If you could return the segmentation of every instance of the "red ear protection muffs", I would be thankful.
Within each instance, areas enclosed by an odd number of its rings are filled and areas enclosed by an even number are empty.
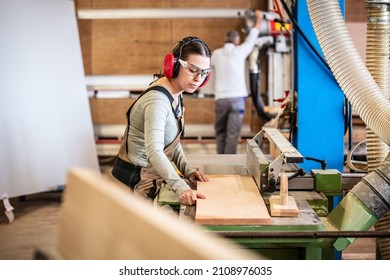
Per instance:
[[[195,37],[187,37],[179,42],[179,53],[178,58],[176,58],[173,53],[169,53],[165,56],[163,66],[163,71],[165,76],[170,79],[172,78],[176,78],[177,77],[179,72],[180,64],[178,60],[179,57],[180,58],[182,50],[183,47],[191,42],[195,41],[199,41],[201,40]],[[199,87],[206,85],[210,78],[211,72],[210,73]],[[178,48],[176,46],[174,50]]]
[[[210,79],[212,73],[212,69],[209,74],[207,76],[203,82],[199,87],[202,87],[207,84]]]
[[[166,55],[164,59],[163,69],[164,73],[165,76],[170,79],[174,77],[174,73],[175,61],[177,64],[177,61],[174,56],[173,53],[170,53]]]

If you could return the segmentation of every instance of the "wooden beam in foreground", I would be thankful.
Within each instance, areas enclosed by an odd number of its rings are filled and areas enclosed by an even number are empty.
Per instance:
[[[262,257],[233,243],[229,240],[202,231],[200,227],[185,221],[179,221],[177,217],[169,215],[152,204],[132,195],[128,190],[104,178],[100,174],[90,170],[74,168],[69,171],[68,182],[64,194],[64,200],[61,211],[60,231],[58,241],[58,252],[64,259],[87,259],[96,260],[119,259],[133,260],[137,259],[146,260],[180,259],[184,260],[193,259],[258,259]]]

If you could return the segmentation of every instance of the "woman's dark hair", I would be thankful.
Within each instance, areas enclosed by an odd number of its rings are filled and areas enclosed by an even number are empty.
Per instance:
[[[190,54],[197,54],[208,57],[211,57],[211,51],[207,45],[207,44],[203,42],[203,41],[196,37],[189,36],[184,38],[180,41],[177,44],[174,48],[172,52],[175,58],[178,59],[187,60]]]
[[[186,61],[191,54],[197,54],[202,56],[211,57],[211,51],[207,45],[200,38],[189,36],[184,38],[177,43],[173,49],[171,54],[167,54],[166,58],[169,57],[169,59],[168,60],[164,59],[164,63],[163,67],[169,66],[167,68],[172,69],[173,67],[173,77],[176,77],[178,73],[180,67],[179,58]],[[159,74],[155,73],[154,75],[154,79],[163,77],[165,74],[160,72]],[[173,54],[174,59],[170,58]],[[164,64],[168,62],[169,65]]]

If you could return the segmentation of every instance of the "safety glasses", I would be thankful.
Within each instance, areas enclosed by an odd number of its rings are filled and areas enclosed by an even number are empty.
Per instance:
[[[201,75],[202,78],[208,76],[211,70],[211,67],[206,69],[202,69],[198,67],[197,66],[180,59],[179,60],[179,61],[181,65],[185,70],[187,73],[194,77]]]

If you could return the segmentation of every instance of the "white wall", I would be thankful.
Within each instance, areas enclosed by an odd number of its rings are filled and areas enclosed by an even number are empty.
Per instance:
[[[0,0],[0,200],[5,193],[10,197],[41,192],[66,183],[67,170],[71,166],[85,167],[99,170],[92,124],[85,83],[74,2],[67,0]]]

